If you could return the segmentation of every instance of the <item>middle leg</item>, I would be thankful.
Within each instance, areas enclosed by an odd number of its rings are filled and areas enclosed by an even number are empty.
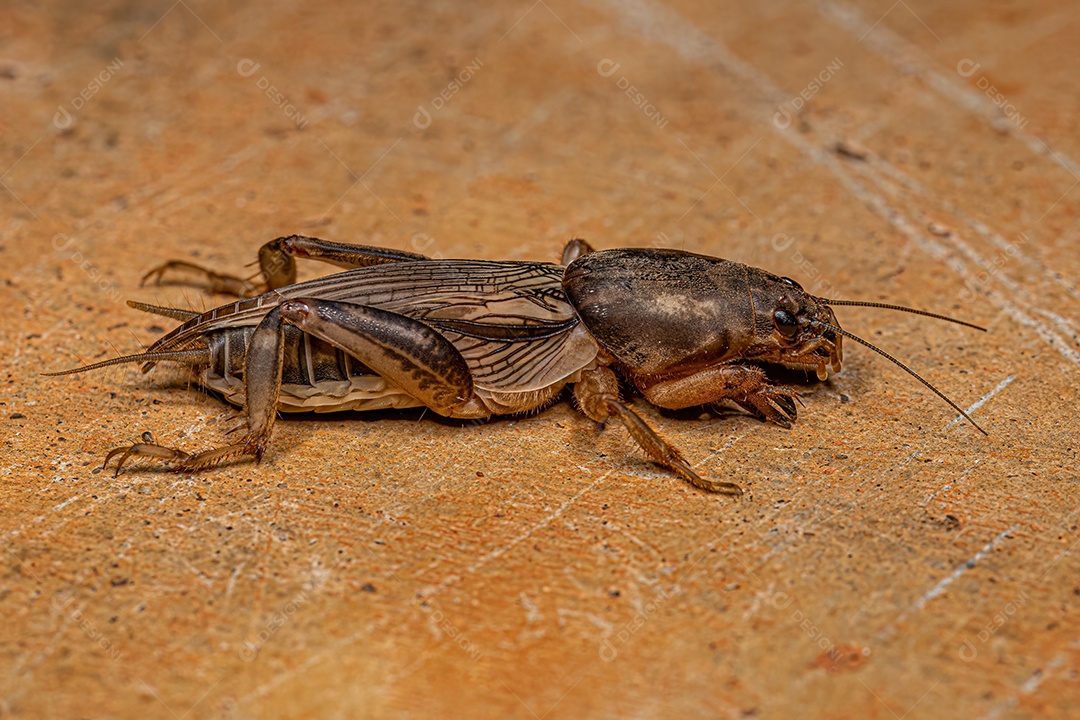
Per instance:
[[[691,467],[678,450],[669,444],[636,413],[620,401],[618,391],[618,381],[614,372],[608,367],[599,367],[583,373],[581,380],[574,385],[575,398],[583,412],[592,419],[602,423],[613,414],[619,418],[642,450],[654,461],[675,471],[697,487],[707,491],[736,496],[743,495],[742,489],[735,483],[707,480],[700,477]]]

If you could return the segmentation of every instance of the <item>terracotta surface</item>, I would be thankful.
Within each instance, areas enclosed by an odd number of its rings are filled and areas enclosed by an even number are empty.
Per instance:
[[[1080,655],[1076,389],[1080,368],[1078,15],[1070,1],[997,4],[831,0],[822,3],[570,2],[312,7],[179,3],[18,4],[0,9],[0,292],[2,541],[0,715],[20,717],[879,717],[1050,717],[1076,712]],[[160,441],[196,450],[220,443],[230,410],[165,367],[146,377],[130,366],[60,379],[37,374],[140,349],[174,323],[127,308],[125,299],[203,308],[222,301],[189,289],[138,287],[142,272],[173,257],[240,271],[263,241],[295,231],[452,257],[551,259],[576,234],[601,247],[667,245],[748,262],[797,279],[818,294],[912,304],[986,324],[988,334],[883,310],[838,308],[843,324],[898,356],[970,411],[991,435],[983,437],[901,370],[850,342],[843,372],[827,383],[807,382],[797,425],[788,431],[734,412],[661,413],[638,398],[635,406],[707,476],[737,479],[749,492],[741,501],[705,495],[645,460],[617,425],[600,432],[565,401],[537,416],[464,426],[415,413],[292,418],[280,424],[265,462],[187,476],[136,466],[117,477],[99,470],[104,452],[152,430]]]

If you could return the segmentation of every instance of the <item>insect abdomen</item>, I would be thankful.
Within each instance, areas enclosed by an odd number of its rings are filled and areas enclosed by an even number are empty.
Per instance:
[[[392,407],[412,407],[418,404],[353,357],[330,344],[304,333],[295,327],[285,326],[281,393],[279,397],[279,409],[286,412],[359,410]],[[211,351],[211,364],[199,374],[199,383],[221,393],[231,403],[242,407],[245,403],[243,373],[247,347],[255,328],[248,326],[215,331],[207,336],[207,344]]]

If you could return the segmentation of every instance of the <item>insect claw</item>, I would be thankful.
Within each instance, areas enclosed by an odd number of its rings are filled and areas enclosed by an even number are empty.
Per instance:
[[[132,445],[113,449],[106,456],[102,469],[105,469],[113,457],[120,454],[120,458],[113,476],[118,477],[120,470],[130,457],[150,457],[164,460],[168,462],[179,460],[181,462],[191,457],[188,453],[178,450],[150,443],[137,443]],[[143,433],[145,437],[149,433]]]
[[[770,401],[784,413],[790,421],[794,422],[797,418],[797,407],[795,401],[795,395],[778,395],[770,397]]]
[[[140,280],[139,286],[144,287],[149,279],[155,275],[155,284],[160,286],[160,281],[165,269],[165,264],[154,268],[145,274]]]
[[[258,289],[247,280],[230,275],[222,274],[196,264],[181,260],[172,260],[154,268],[144,275],[140,282],[140,286],[144,286],[152,278],[154,285],[187,285],[202,286],[207,292],[234,295],[240,297],[251,297],[258,293]],[[197,280],[201,278],[202,283],[180,279],[165,281],[165,274],[171,271],[179,271],[193,276]]]
[[[696,473],[675,449],[671,448],[677,457],[667,457],[667,464],[674,469],[692,484],[697,487],[708,492],[728,495],[735,497],[743,496],[744,492],[741,487],[734,483],[708,480],[701,477]]]
[[[114,476],[114,477],[118,477],[119,471],[124,462],[130,454],[131,446],[123,448],[117,448],[110,451],[106,456],[101,469],[105,470],[110,460],[118,453],[123,452],[123,455],[118,463]]]
[[[789,430],[793,422],[797,420],[797,411],[796,400],[798,396],[789,388],[785,387],[768,386],[758,391],[740,398],[732,399],[735,403],[763,422],[771,422]]]
[[[741,497],[744,493],[741,487],[734,483],[706,480],[699,478],[700,482],[690,481],[698,487],[708,492],[736,497]]]

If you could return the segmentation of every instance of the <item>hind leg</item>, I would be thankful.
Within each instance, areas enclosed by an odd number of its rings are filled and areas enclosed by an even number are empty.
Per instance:
[[[172,260],[154,268],[143,277],[142,282],[152,281],[155,285],[193,285],[202,287],[209,292],[245,297],[252,297],[296,282],[296,258],[307,258],[349,269],[393,262],[428,260],[425,255],[370,246],[334,242],[301,235],[293,235],[278,238],[263,245],[258,252],[259,272],[246,278],[221,273],[184,260]]]
[[[275,418],[282,377],[284,338],[280,308],[273,308],[262,321],[252,336],[247,349],[244,374],[247,435],[242,442],[194,454],[153,443],[140,443],[110,451],[106,457],[105,466],[114,456],[121,455],[114,474],[118,475],[125,462],[132,457],[146,457],[170,462],[177,470],[196,471],[229,460],[247,456],[261,459],[270,437]]]
[[[244,371],[247,417],[247,434],[241,442],[195,454],[151,443],[141,443],[111,451],[105,462],[120,454],[116,473],[130,457],[146,457],[169,462],[180,471],[194,471],[243,457],[261,458],[269,441],[275,417],[282,379],[284,347],[284,324],[294,325],[304,332],[333,344],[356,358],[371,370],[441,415],[462,418],[488,417],[492,412],[474,395],[472,374],[465,360],[449,340],[422,322],[386,310],[355,304],[296,297],[271,310],[253,333],[247,350]]]

